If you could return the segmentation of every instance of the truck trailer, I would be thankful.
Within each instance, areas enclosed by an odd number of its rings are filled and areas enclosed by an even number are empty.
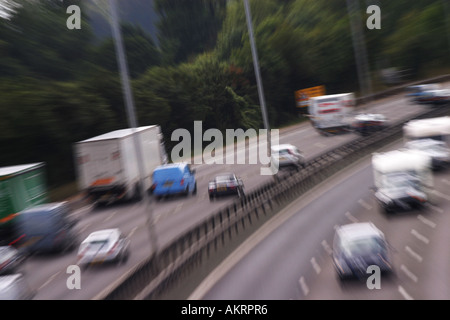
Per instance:
[[[154,125],[132,129],[128,128],[114,131],[75,143],[75,158],[79,188],[96,204],[108,204],[121,199],[139,199],[141,195],[141,181],[143,190],[149,190],[151,185],[151,176],[155,167],[168,162],[160,126]],[[135,134],[142,152],[144,172],[141,178],[139,169],[133,134]]]
[[[421,208],[426,202],[432,202],[433,188],[433,180],[430,157],[420,152],[414,150],[400,149],[382,153],[375,153],[372,157],[372,163],[375,188],[375,197],[382,210],[387,213],[403,210],[408,210],[416,208]]]
[[[308,110],[309,112],[309,117],[314,128],[324,135],[332,133],[336,133],[346,131],[350,129],[352,116],[354,112],[355,106],[354,93],[341,93],[343,94],[324,95],[310,98]]]
[[[2,167],[0,169],[0,226],[1,240],[6,241],[13,232],[13,222],[18,213],[23,210],[47,202],[47,189],[45,175],[45,163],[35,163]]]

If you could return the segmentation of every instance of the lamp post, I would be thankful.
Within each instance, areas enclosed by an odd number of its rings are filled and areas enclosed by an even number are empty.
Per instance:
[[[263,87],[260,72],[257,51],[254,38],[253,31],[252,21],[250,9],[249,2],[248,0],[244,0],[244,4],[247,24],[252,54],[252,58],[254,67],[257,84],[259,100],[260,102],[263,121],[264,127],[267,131],[267,152],[270,157],[271,143],[270,126],[268,120]]]
[[[372,87],[368,65],[367,53],[365,43],[361,22],[359,18],[359,5],[358,0],[346,0],[348,15],[349,15],[354,53],[357,66],[358,78],[360,88],[362,96],[371,95]]]
[[[144,177],[145,173],[143,159],[143,155],[140,142],[136,133],[136,129],[138,126],[137,119],[135,113],[134,103],[129,79],[129,75],[123,41],[118,20],[117,5],[116,0],[109,0],[112,33],[114,41],[116,54],[124,97],[128,120],[129,127],[132,129],[133,134],[133,138],[137,161],[140,179],[140,189],[141,197],[145,203],[146,212],[148,213],[147,222],[149,230],[150,241],[153,248],[153,254],[156,254],[158,250],[156,234],[154,228],[153,210],[151,202],[151,198],[145,190],[145,184]]]

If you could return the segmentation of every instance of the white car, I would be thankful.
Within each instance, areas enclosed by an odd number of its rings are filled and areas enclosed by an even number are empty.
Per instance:
[[[280,144],[282,145],[271,146],[271,157],[272,163],[280,169],[286,167],[292,167],[297,169],[301,167],[306,161],[303,155],[297,147],[290,144]]]
[[[124,262],[128,259],[129,253],[129,239],[123,236],[118,228],[111,229],[105,229],[91,233],[81,244],[78,251],[77,264],[80,266],[87,266],[91,264],[107,262]]]
[[[425,153],[432,159],[432,167],[435,169],[444,167],[450,164],[450,149],[445,142],[437,140],[427,138],[425,139],[419,139],[410,141],[405,144],[405,148],[415,150]]]

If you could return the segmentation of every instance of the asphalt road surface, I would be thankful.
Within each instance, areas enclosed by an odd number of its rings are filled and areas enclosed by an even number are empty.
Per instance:
[[[450,239],[450,169],[434,173],[435,190],[433,203],[426,206],[425,210],[415,210],[389,215],[381,213],[371,190],[373,183],[372,168],[369,156],[333,177],[293,203],[265,225],[243,245],[245,255],[240,247],[209,276],[214,285],[207,281],[199,286],[189,299],[221,300],[304,300],[368,300],[387,299],[391,300],[416,299],[450,299],[450,281],[447,271],[450,265],[450,253],[447,245]],[[339,281],[330,256],[335,227],[353,222],[373,222],[385,235],[393,250],[394,274],[390,276],[381,278],[381,289],[369,289],[365,281]],[[387,150],[395,149],[403,144],[397,143],[390,146]]]
[[[31,287],[37,290],[36,299],[54,299],[61,300],[92,299],[110,286],[118,282],[136,265],[150,255],[154,249],[149,236],[150,228],[148,222],[149,212],[144,202],[111,205],[107,207],[94,209],[89,206],[79,209],[73,214],[80,218],[78,226],[80,234],[80,241],[93,231],[113,227],[119,227],[124,234],[130,237],[131,243],[131,254],[127,263],[120,265],[99,265],[81,272],[81,289],[68,290],[67,281],[70,275],[66,272],[69,265],[76,264],[76,251],[59,255],[39,256],[32,256],[26,263],[24,267],[27,281]],[[152,211],[154,222],[152,229],[156,234],[158,248],[160,248],[216,211],[230,202],[232,198],[225,198],[210,202],[207,193],[207,186],[210,179],[220,172],[233,171],[244,180],[246,192],[251,190],[273,177],[260,175],[260,165],[243,164],[235,165],[230,164],[214,165],[201,164],[193,166],[197,171],[198,194],[185,197],[175,197],[157,202],[152,200]],[[323,152],[355,139],[358,135],[351,133],[328,137],[322,136],[313,129],[308,122],[303,124],[280,130],[280,143],[290,143],[296,145],[305,155],[308,160]],[[402,94],[377,101],[371,104],[368,110],[385,115],[391,121],[395,121],[430,107],[410,104]],[[331,209],[337,205],[330,201]],[[309,230],[311,226],[306,225],[302,227]],[[450,86],[448,82],[444,86]]]

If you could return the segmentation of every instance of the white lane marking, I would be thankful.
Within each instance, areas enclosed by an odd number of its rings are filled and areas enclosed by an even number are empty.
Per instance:
[[[110,214],[107,218],[104,219],[104,222],[106,222],[113,218],[118,212],[119,211],[114,211],[114,212]]]
[[[128,235],[128,238],[131,238],[137,230],[138,228],[138,226],[137,226],[133,228]]]
[[[178,204],[172,213],[172,214],[176,213],[181,210],[184,204],[185,203],[182,203]]]
[[[449,201],[450,201],[450,195],[445,194],[440,192],[436,190],[434,190],[433,193],[437,196]]]
[[[418,239],[426,244],[430,244],[428,243],[430,242],[428,238],[421,234],[417,231],[414,229],[412,229],[411,232],[411,234],[415,236]]]
[[[359,202],[358,203],[367,210],[371,210],[372,208],[372,206],[368,203],[362,199],[361,199],[357,201]]]
[[[419,262],[422,262],[423,260],[423,258],[416,252],[408,246],[405,246],[405,250],[408,254]]]
[[[412,272],[404,265],[402,264],[400,268],[400,270],[402,270],[406,275],[407,276],[414,282],[417,283],[418,281],[418,277]]]
[[[55,275],[50,276],[48,280],[37,289],[40,290],[46,286],[55,278],[62,272],[60,271],[54,274]]]
[[[409,300],[414,300],[406,291],[402,286],[399,286],[398,289],[399,293],[403,296],[404,299]]]
[[[317,262],[314,256],[310,261],[314,269],[317,274],[320,274],[321,270],[321,268]]]
[[[83,227],[79,229],[81,230],[79,230],[81,233],[85,231],[91,224],[88,224]]]
[[[345,215],[348,219],[354,223],[358,223],[360,221],[349,212],[346,212]]]
[[[328,255],[332,255],[333,252],[331,248],[327,242],[326,240],[323,240],[321,243],[324,249],[327,253]]]
[[[437,224],[432,221],[419,214],[418,217],[418,219],[422,221],[425,224],[431,227],[431,228],[435,228]]]
[[[87,205],[74,211],[72,214],[72,215],[77,216],[77,215],[81,215],[88,212],[89,211],[95,206],[91,204],[92,205]]]
[[[324,148],[327,146],[325,144],[318,142],[313,145],[319,148]]]
[[[435,211],[439,213],[444,213],[444,210],[441,208],[428,202],[426,203],[425,204],[426,207]]]
[[[304,295],[308,295],[309,291],[309,289],[307,285],[306,284],[304,277],[303,276],[299,279],[299,283]]]

